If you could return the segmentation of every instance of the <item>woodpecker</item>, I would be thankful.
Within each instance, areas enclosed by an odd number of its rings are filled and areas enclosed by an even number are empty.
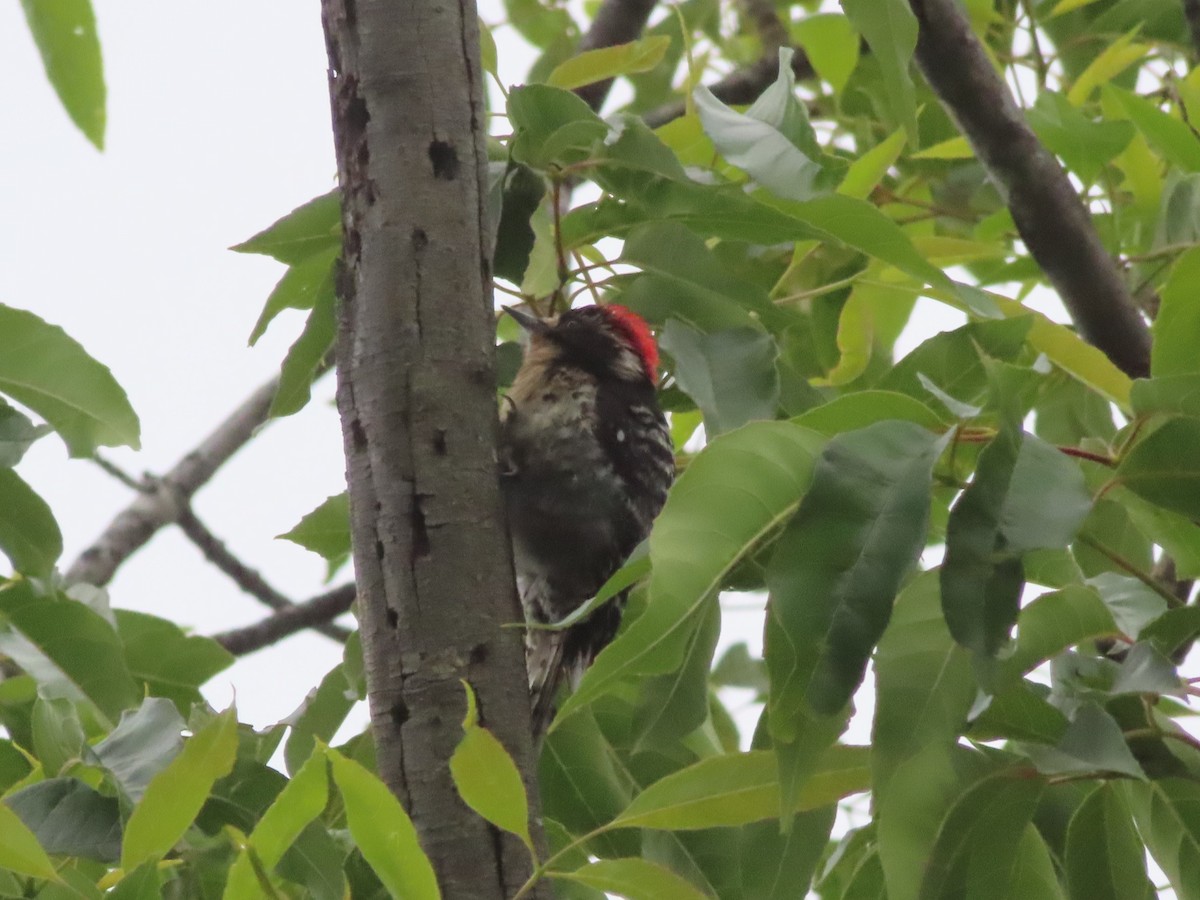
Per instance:
[[[557,623],[591,598],[649,533],[675,475],[674,453],[667,424],[656,398],[658,348],[644,320],[623,306],[584,306],[544,320],[509,307],[504,308],[530,335],[524,358],[501,412],[501,473],[520,595],[527,622]],[[555,694],[565,678],[574,688],[587,667],[616,634],[626,599],[624,592],[566,631],[527,630],[526,646],[534,736],[541,737],[553,717]]]

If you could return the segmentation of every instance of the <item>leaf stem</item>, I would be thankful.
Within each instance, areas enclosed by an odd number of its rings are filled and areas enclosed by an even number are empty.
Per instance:
[[[1093,537],[1085,533],[1080,533],[1076,540],[1091,548],[1140,581],[1166,601],[1169,608],[1178,608],[1184,605],[1175,594],[1161,584],[1153,577]]]

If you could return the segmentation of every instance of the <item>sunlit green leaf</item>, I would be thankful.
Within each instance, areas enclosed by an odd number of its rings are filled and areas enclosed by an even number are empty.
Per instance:
[[[39,51],[48,78],[69,116],[89,141],[99,149],[104,147],[106,115],[106,93],[100,44],[91,0],[21,0],[26,20]]]

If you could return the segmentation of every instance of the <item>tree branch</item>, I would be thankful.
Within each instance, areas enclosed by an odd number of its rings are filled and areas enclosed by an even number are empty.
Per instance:
[[[1193,58],[1200,56],[1200,0],[1183,0],[1183,8],[1193,46]]]
[[[272,614],[251,625],[216,634],[212,637],[228,651],[236,656],[245,655],[270,645],[303,629],[310,628],[326,633],[323,628],[331,627],[331,620],[350,609],[356,595],[354,583],[348,583],[300,603],[289,603]]]
[[[640,36],[658,0],[603,0],[587,32],[580,41],[577,52],[581,53],[634,41]],[[612,78],[579,87],[575,93],[593,109],[598,112],[607,97],[613,82]]]
[[[296,608],[297,604],[272,587],[259,572],[246,565],[231,552],[196,516],[190,507],[184,507],[176,522],[184,533],[197,547],[208,561],[225,574],[244,591],[274,610],[285,611]],[[350,634],[349,630],[319,619],[320,624],[314,625],[314,630],[340,643],[344,643]]]
[[[1056,159],[1040,144],[994,68],[955,0],[909,0],[920,25],[916,59],[924,75],[972,145],[981,162],[1002,191],[1022,239],[1059,294],[1084,338],[1104,352],[1115,365],[1134,378],[1149,374],[1150,334],[1118,269],[1095,232],[1088,213]]]
[[[160,528],[178,520],[193,494],[210,479],[223,464],[254,435],[257,428],[267,421],[269,408],[278,386],[278,379],[272,379],[255,391],[193,450],[187,454],[164,476],[137,496],[124,510],[117,514],[104,531],[73,563],[66,573],[67,580],[102,586],[110,581],[118,567],[149,541]]]

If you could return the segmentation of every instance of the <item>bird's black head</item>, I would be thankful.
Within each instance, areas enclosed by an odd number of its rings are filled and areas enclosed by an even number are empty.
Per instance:
[[[615,377],[630,381],[645,379],[652,383],[656,382],[658,354],[656,343],[648,327],[642,318],[624,307],[616,305],[599,306],[591,305],[567,311],[557,317],[540,319],[510,307],[504,308],[530,335],[531,349],[548,346],[553,348],[557,357],[563,362],[578,366],[599,376]]]

